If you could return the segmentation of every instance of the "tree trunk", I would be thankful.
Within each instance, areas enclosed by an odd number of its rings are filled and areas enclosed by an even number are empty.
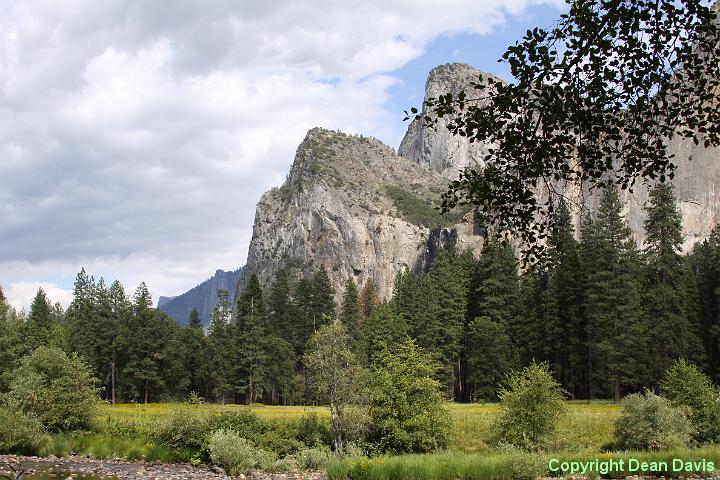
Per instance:
[[[116,400],[116,392],[115,367],[116,369],[115,362],[115,353],[113,352],[111,364],[111,404],[115,406]]]
[[[330,401],[330,406],[331,422],[333,430],[334,436],[334,443],[335,451],[336,455],[342,455],[343,451],[343,445],[342,430],[340,426],[339,419],[339,411],[338,413],[333,399],[331,396]]]
[[[614,387],[614,403],[619,403],[621,399],[621,393],[620,384],[618,380],[615,380]]]
[[[144,403],[147,404],[148,402],[148,389],[149,391],[148,385],[148,381],[146,381],[145,386]]]

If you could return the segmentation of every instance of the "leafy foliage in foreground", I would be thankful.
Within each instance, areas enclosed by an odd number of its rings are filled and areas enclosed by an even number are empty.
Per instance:
[[[379,363],[373,367],[368,379],[368,391],[369,397],[368,412],[370,432],[369,439],[380,452],[404,453],[409,452],[431,452],[445,448],[448,444],[451,425],[449,413],[444,407],[441,386],[435,378],[438,366],[413,340],[408,340],[390,350],[386,347],[383,351]]]
[[[694,365],[680,359],[667,371],[661,384],[661,393],[675,405],[688,408],[688,417],[694,429],[693,436],[698,443],[711,442],[716,444],[720,443],[720,390]]]
[[[66,431],[90,429],[97,407],[97,390],[89,368],[76,356],[68,357],[61,351],[53,347],[39,347],[29,356],[23,359],[21,366],[16,370],[9,395],[11,405],[17,405],[21,411],[41,422],[44,427],[51,431]]]
[[[26,415],[19,411],[10,407],[0,406],[0,453],[7,452],[12,452],[29,455],[36,453],[37,450],[41,443],[43,434],[43,428],[39,421]]]
[[[592,188],[616,184],[629,189],[640,179],[672,179],[674,166],[667,144],[674,136],[709,145],[720,145],[720,112],[716,106],[720,89],[720,34],[715,10],[704,0],[590,0],[569,2],[571,8],[550,29],[530,29],[521,41],[508,48],[501,59],[508,63],[515,81],[507,85],[489,76],[473,83],[473,92],[461,92],[456,98],[449,93],[426,101],[423,112],[412,109],[417,119],[431,125],[447,115],[450,133],[490,145],[483,169],[467,168],[442,197],[445,210],[467,202],[478,207],[499,234],[516,233],[526,241],[526,257],[534,261],[543,250],[555,198],[545,204],[536,194],[538,188],[563,195],[569,185],[580,181]]]
[[[674,406],[666,399],[655,394],[649,390],[642,394],[632,394],[624,398],[622,404],[623,410],[616,423],[616,436],[615,447],[630,450],[666,450],[687,447],[691,440],[692,427],[687,418],[685,410]]]
[[[553,377],[547,364],[539,364],[533,363],[521,371],[511,373],[499,393],[502,411],[494,426],[495,443],[508,444],[530,451],[543,450],[547,445],[550,438],[556,431],[559,420],[564,411],[563,401],[565,394],[561,387]]]

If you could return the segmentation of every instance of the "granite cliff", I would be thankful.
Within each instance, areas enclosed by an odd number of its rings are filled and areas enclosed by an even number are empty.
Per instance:
[[[284,184],[265,193],[259,201],[246,266],[238,284],[238,291],[242,290],[251,274],[255,272],[264,285],[270,284],[276,271],[283,267],[295,268],[304,273],[314,272],[321,265],[325,266],[339,297],[347,278],[353,278],[359,286],[372,277],[384,298],[390,297],[395,275],[404,268],[425,270],[436,251],[452,242],[479,255],[482,243],[478,225],[474,225],[472,211],[459,211],[441,218],[432,208],[450,178],[454,178],[460,169],[474,165],[481,166],[488,146],[452,136],[441,121],[439,128],[429,129],[419,121],[412,121],[397,153],[376,139],[313,128],[298,148],[291,170]],[[672,146],[678,166],[674,183],[683,217],[686,250],[709,234],[720,213],[720,151],[677,141]],[[470,88],[469,83],[485,73],[465,64],[447,64],[431,70],[426,86],[426,98]],[[632,193],[624,193],[628,220],[640,243],[643,239],[644,206],[648,196],[646,187],[641,186]],[[585,201],[590,208],[598,202],[598,195],[590,195]]]
[[[671,153],[675,154],[676,174],[673,182],[683,218],[683,227],[685,239],[684,250],[689,251],[695,243],[707,237],[720,218],[720,150],[696,145],[691,141],[675,139],[670,146]],[[447,120],[441,118],[436,129],[427,128],[420,119],[413,121],[400,145],[398,153],[449,178],[455,178],[459,170],[472,165],[482,166],[488,145],[479,143],[469,143],[464,137],[453,137],[445,127]],[[468,65],[462,64],[448,64],[437,67],[431,71],[426,83],[425,99],[449,92],[455,95],[464,89],[472,97],[470,82],[489,75]],[[648,185],[638,185],[633,192],[622,192],[628,222],[640,244],[644,241],[643,225],[646,218],[643,208],[648,199]],[[585,195],[583,202],[587,208],[593,209],[599,202],[599,193]]]
[[[481,238],[473,235],[472,213],[459,212],[442,218],[434,209],[432,202],[439,197],[446,180],[435,172],[398,155],[389,147],[375,139],[349,135],[317,128],[311,130],[298,148],[293,165],[283,186],[266,192],[259,201],[246,266],[237,291],[242,290],[250,275],[255,272],[264,285],[271,283],[275,272],[282,267],[297,268],[303,273],[313,272],[323,265],[327,270],[338,296],[349,277],[361,286],[371,277],[384,298],[390,295],[396,274],[403,269],[425,269],[437,249],[452,241],[479,251]]]

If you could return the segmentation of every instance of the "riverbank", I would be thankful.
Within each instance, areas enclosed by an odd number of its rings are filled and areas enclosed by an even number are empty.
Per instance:
[[[155,462],[131,462],[119,460],[99,460],[90,458],[73,456],[60,458],[56,457],[34,457],[10,455],[0,455],[0,475],[4,474],[8,475],[12,473],[7,464],[18,466],[22,469],[35,471],[35,474],[24,476],[23,480],[54,478],[80,480],[197,480],[201,479],[214,480],[325,480],[326,476],[322,473],[280,473],[276,474],[261,472],[254,472],[248,476],[242,475],[233,477],[225,475],[221,470],[204,466],[195,466],[188,464],[166,464]]]

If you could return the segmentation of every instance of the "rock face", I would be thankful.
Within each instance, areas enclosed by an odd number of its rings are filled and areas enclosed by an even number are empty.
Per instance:
[[[688,141],[676,140],[670,144],[670,151],[676,156],[675,161],[677,168],[673,183],[683,217],[684,251],[690,251],[695,243],[706,238],[717,223],[720,216],[720,150],[712,148],[705,148]],[[449,178],[455,178],[458,171],[468,166],[483,165],[483,159],[487,152],[488,144],[470,143],[464,138],[452,136],[446,128],[447,120],[441,119],[436,129],[427,128],[421,121],[414,120],[402,141],[398,153]],[[448,64],[437,67],[430,72],[427,82],[425,98],[436,97],[445,92],[451,92],[454,96],[464,89],[471,99],[473,90],[470,83],[488,75],[470,66],[462,64]],[[643,226],[646,216],[643,209],[648,199],[648,185],[638,185],[633,192],[622,192],[628,222],[634,233],[637,241],[641,245],[645,237]],[[586,196],[583,202],[585,207],[592,209],[599,203],[599,192]],[[579,219],[579,208],[576,212],[576,224]]]
[[[458,171],[469,166],[483,166],[488,144],[471,144],[465,137],[453,136],[446,127],[447,119],[440,119],[434,129],[426,128],[421,120],[412,120],[407,132],[398,149],[398,155],[408,158],[449,178],[457,178]],[[426,82],[425,95],[424,100],[437,97],[446,93],[451,93],[455,99],[462,89],[471,97],[473,89],[470,84],[478,81],[480,77],[486,78],[491,77],[499,82],[503,82],[500,78],[485,73],[466,64],[452,63],[433,68],[430,73]]]
[[[158,297],[158,309],[166,313],[182,325],[187,324],[191,310],[196,308],[205,327],[209,324],[211,312],[217,301],[217,289],[223,289],[229,291],[229,299],[232,303],[234,298],[235,288],[242,272],[242,268],[234,271],[217,270],[213,276],[190,290],[178,296],[172,297]]]
[[[383,299],[391,296],[395,275],[404,268],[419,270],[427,269],[437,251],[453,243],[478,255],[483,244],[470,212],[438,225],[437,219],[428,218],[428,208],[460,170],[468,166],[482,166],[488,145],[469,143],[465,138],[452,136],[442,122],[434,129],[427,128],[421,121],[413,121],[397,153],[377,140],[318,129],[310,130],[298,149],[290,172],[283,186],[266,192],[259,201],[246,265],[237,287],[238,292],[243,289],[251,274],[256,273],[264,286],[272,283],[275,272],[284,267],[299,269],[304,275],[316,271],[321,265],[325,267],[335,288],[338,301],[347,278],[353,278],[359,286],[372,277]],[[718,220],[720,205],[720,156],[717,150],[676,142],[671,147],[677,158],[678,167],[674,184],[682,212],[686,252],[697,241],[706,238]],[[432,69],[426,84],[426,99],[447,92],[471,91],[470,83],[487,74],[464,64],[449,64]],[[632,194],[624,192],[628,221],[640,243],[643,239],[644,206],[648,198],[647,187],[641,186]],[[585,205],[593,209],[600,198],[596,193],[585,198]]]
[[[374,139],[348,135],[321,129],[311,129],[298,149],[292,167],[284,186],[265,192],[257,206],[255,222],[245,271],[238,285],[241,292],[252,273],[257,274],[262,284],[271,284],[276,271],[283,267],[298,268],[305,274],[316,271],[321,265],[326,267],[338,299],[348,278],[352,278],[361,286],[371,277],[385,299],[390,296],[396,274],[405,268],[420,269],[425,268],[435,250],[444,246],[450,236],[457,236],[461,245],[477,248],[478,237],[473,237],[471,221],[462,220],[452,229],[443,231],[425,226],[421,215],[411,220],[398,209],[395,198],[403,194],[420,209],[430,207],[425,201],[438,196],[446,180],[436,173],[396,154],[391,148]],[[434,239],[429,250],[427,239]]]

